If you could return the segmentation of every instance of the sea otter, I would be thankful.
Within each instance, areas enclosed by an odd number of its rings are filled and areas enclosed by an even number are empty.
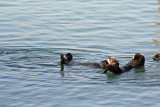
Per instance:
[[[100,63],[80,63],[80,62],[72,62],[73,57],[71,53],[67,53],[64,58],[64,56],[62,53],[60,57],[61,58],[61,64],[65,64],[65,65],[85,65],[85,66],[91,66],[91,67],[95,67],[96,68],[106,69],[106,66],[108,64],[108,61],[107,60],[102,60]],[[66,57],[66,58],[65,58]],[[117,61],[118,62],[118,61]],[[115,62],[114,62],[115,63]]]
[[[153,60],[160,61],[160,53],[157,54],[151,58],[153,58]]]
[[[73,57],[71,53],[68,53],[64,56],[66,57],[65,59],[63,54],[61,54],[61,64],[72,65],[81,65],[90,66],[98,68],[105,69],[104,73],[106,73],[108,71],[112,72],[116,74],[118,74],[129,71],[130,70],[133,68],[137,68],[143,66],[144,66],[145,61],[145,57],[140,53],[136,53],[131,61],[124,66],[123,67],[119,67],[119,62],[115,59],[117,58],[111,57],[109,57],[108,60],[104,60],[100,62],[102,63],[86,63],[72,62],[72,59]]]
[[[116,74],[118,74],[129,71],[133,68],[138,68],[142,66],[144,66],[145,62],[145,58],[144,55],[143,55],[140,53],[136,53],[132,59],[124,66],[123,67],[119,67],[119,65],[115,65],[114,62],[115,61],[112,61],[109,57],[108,62],[110,63],[106,66],[106,70],[103,72],[106,73],[108,71],[110,71]]]

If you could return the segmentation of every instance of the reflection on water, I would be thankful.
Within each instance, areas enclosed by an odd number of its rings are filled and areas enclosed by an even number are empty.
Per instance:
[[[159,26],[160,24],[160,22],[154,22],[156,23],[154,24]],[[159,14],[160,12],[160,8],[159,6],[157,11],[158,11]],[[156,33],[160,33],[160,29],[158,29]],[[158,0],[158,5],[160,5],[160,0]],[[160,19],[160,18],[156,18],[159,19]]]
[[[151,40],[155,43],[160,43],[160,39],[153,39]]]
[[[155,25],[160,25],[160,23],[155,22]]]
[[[157,44],[158,43],[160,43],[160,39],[159,38],[157,39],[152,39],[152,42],[155,43],[157,43],[154,45],[156,46],[160,46],[160,44]]]
[[[160,43],[160,39],[158,38],[156,39],[152,39],[152,42],[155,43]],[[157,26],[160,26],[160,22],[155,22],[153,23]],[[154,33],[159,34],[160,33],[160,29],[156,29],[158,30]],[[159,6],[157,12],[160,13],[160,8]],[[158,0],[158,5],[160,5],[160,0]],[[160,44],[155,44],[155,46],[160,46]],[[159,19],[160,19],[160,17],[156,18]]]

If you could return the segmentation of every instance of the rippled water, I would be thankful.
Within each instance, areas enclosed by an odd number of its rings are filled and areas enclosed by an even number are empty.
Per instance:
[[[160,41],[159,39],[160,27],[159,29],[160,21],[160,1],[152,0],[72,0],[1,0],[0,3],[0,107],[102,107],[110,106],[108,107],[147,107],[160,107],[160,63],[152,60],[152,56],[159,52]],[[133,69],[129,72],[117,75],[111,73],[103,74],[103,70],[82,66],[64,66],[64,71],[61,71],[60,60],[60,53],[66,53],[71,52],[74,57],[74,61],[84,62],[99,62],[110,56],[116,57],[120,63],[121,66],[128,62],[136,52],[140,52],[144,54],[146,58],[146,63],[144,68],[137,69]]]

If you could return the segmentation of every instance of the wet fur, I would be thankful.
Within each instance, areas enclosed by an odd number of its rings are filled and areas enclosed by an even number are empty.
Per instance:
[[[104,73],[106,73],[108,71],[112,72],[116,74],[118,74],[129,71],[133,68],[137,68],[143,66],[144,66],[145,61],[145,57],[140,53],[136,53],[132,59],[124,66],[123,67],[119,67],[119,62],[113,57],[109,57],[108,60],[104,60],[99,63],[86,63],[72,62],[72,59],[73,57],[71,53],[67,53],[65,56],[65,58],[63,54],[61,54],[61,64],[72,65],[82,65],[94,67],[98,68],[105,69]]]
[[[116,74],[118,74],[129,71],[133,68],[137,68],[143,66],[144,66],[145,62],[145,57],[140,53],[136,53],[132,59],[124,66],[123,67],[119,67],[119,65],[111,64],[107,65],[106,70],[103,72],[106,73],[108,71],[110,71]],[[112,59],[110,62],[112,63]]]
[[[153,60],[158,61],[160,61],[160,53],[157,54],[151,58],[153,58]]]
[[[65,56],[65,58],[63,54],[62,53],[60,59],[61,57],[61,64],[72,65],[80,65],[89,66],[97,68],[106,69],[106,64],[107,66],[108,62],[107,60],[104,60],[99,63],[84,63],[76,62],[72,62],[73,57],[71,53],[67,53]]]

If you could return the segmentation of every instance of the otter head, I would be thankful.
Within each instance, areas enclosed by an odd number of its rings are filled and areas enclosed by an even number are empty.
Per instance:
[[[104,61],[101,61],[100,65],[99,63],[100,67],[101,68],[106,69],[107,64],[108,66],[108,61],[106,60],[102,60]]]
[[[105,73],[108,71],[110,71],[116,74],[122,73],[122,71],[119,66],[119,62],[113,57],[109,57],[108,60],[108,65],[107,63],[106,68],[104,72]]]
[[[152,58],[157,61],[160,61],[160,53],[159,53],[154,56]]]
[[[145,61],[145,59],[144,55],[143,55],[140,53],[136,53],[133,58],[133,60],[135,60],[139,61],[140,65],[144,65]]]
[[[70,62],[72,59],[73,58],[71,53],[67,53],[66,56],[67,62]]]
[[[141,55],[140,53],[136,53],[133,57],[134,60],[139,60]]]
[[[119,66],[119,62],[113,57],[109,57],[108,60],[109,65],[115,66]]]

